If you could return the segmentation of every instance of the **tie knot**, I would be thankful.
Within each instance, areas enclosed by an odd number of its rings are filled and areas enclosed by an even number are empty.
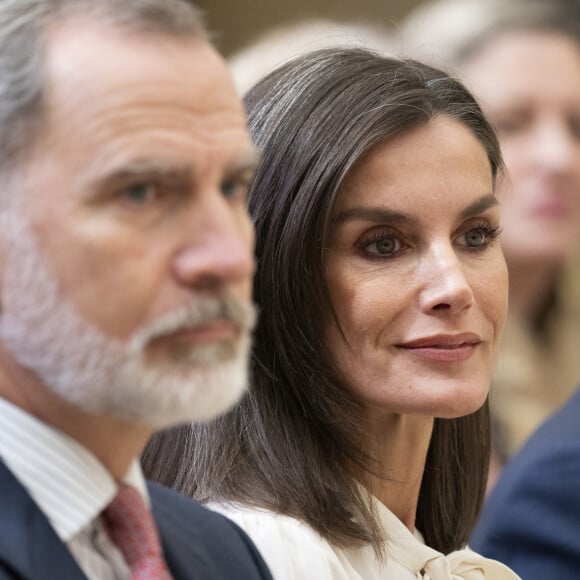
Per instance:
[[[104,527],[112,542],[118,547],[131,571],[132,580],[161,579],[170,579],[171,577],[163,558],[161,546],[155,524],[151,514],[138,490],[132,486],[123,484],[114,498],[102,514],[102,520]]]

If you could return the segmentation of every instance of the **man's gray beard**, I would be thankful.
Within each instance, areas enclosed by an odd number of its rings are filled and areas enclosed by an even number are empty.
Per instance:
[[[255,312],[252,306],[229,296],[195,298],[192,307],[171,313],[139,331],[127,342],[109,338],[82,318],[71,303],[62,297],[57,283],[48,270],[38,252],[33,235],[24,219],[12,212],[0,218],[0,235],[5,241],[5,258],[0,317],[0,338],[5,348],[19,364],[34,372],[43,384],[63,399],[88,412],[109,414],[124,419],[143,423],[158,429],[184,422],[208,419],[226,411],[241,397],[247,386],[248,362]],[[146,363],[143,350],[152,338],[211,320],[217,317],[233,319],[243,329],[239,338],[229,342],[215,343],[183,350],[166,362]]]

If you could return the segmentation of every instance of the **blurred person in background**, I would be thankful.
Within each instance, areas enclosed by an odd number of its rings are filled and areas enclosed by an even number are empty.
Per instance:
[[[556,413],[533,434],[523,447],[507,464],[486,503],[470,541],[473,548],[510,566],[525,580],[571,579],[580,578],[580,389]]]
[[[506,567],[464,548],[484,496],[490,440],[487,398],[507,306],[507,270],[498,240],[500,211],[493,187],[502,164],[497,138],[470,93],[457,80],[420,63],[392,59],[359,49],[327,49],[298,57],[264,78],[245,95],[251,133],[263,159],[250,188],[249,208],[257,229],[255,298],[261,312],[256,332],[249,394],[236,410],[217,420],[160,434],[142,456],[148,475],[214,506],[242,526],[257,544],[277,580],[420,580],[512,580],[517,577]]]
[[[382,53],[391,53],[390,38],[385,28],[367,23],[343,23],[326,20],[313,19],[299,22],[267,31],[253,42],[230,57],[228,63],[240,94],[244,93],[263,77],[282,64],[296,56],[318,49],[333,47],[358,47],[376,50]]]
[[[427,62],[454,67],[477,96],[485,113],[497,131],[508,172],[497,191],[502,201],[503,233],[502,242],[510,277],[510,306],[495,382],[490,398],[495,431],[494,443],[496,467],[500,466],[527,438],[537,426],[569,397],[580,380],[580,16],[574,3],[553,0],[446,0],[421,7],[401,26],[402,50]],[[491,484],[497,471],[489,476]]]

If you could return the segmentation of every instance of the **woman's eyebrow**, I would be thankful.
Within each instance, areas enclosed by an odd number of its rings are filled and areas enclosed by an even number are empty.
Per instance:
[[[472,203],[468,206],[460,213],[459,218],[460,220],[464,220],[477,215],[485,211],[490,208],[499,204],[497,197],[493,194],[487,194]]]
[[[404,213],[377,206],[367,206],[365,207],[354,207],[339,213],[334,219],[334,223],[339,224],[352,219],[382,223],[407,224],[417,224],[419,220],[415,217]],[[494,194],[487,194],[468,205],[459,215],[459,219],[464,220],[481,213],[498,204],[498,200]]]
[[[408,224],[417,223],[417,219],[401,212],[391,210],[381,207],[355,207],[339,213],[334,220],[335,223],[342,223],[346,221],[355,219],[364,221],[379,222],[383,223]]]

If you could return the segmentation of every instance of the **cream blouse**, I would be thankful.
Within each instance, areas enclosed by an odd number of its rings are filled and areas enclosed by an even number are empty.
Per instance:
[[[412,534],[397,517],[377,500],[377,512],[388,537],[386,548],[386,557],[381,561],[370,546],[345,549],[332,545],[307,524],[291,517],[260,509],[221,504],[208,506],[236,522],[253,540],[271,570],[274,580],[518,580],[518,576],[501,563],[483,557],[468,549],[457,551],[445,556],[433,549],[426,546],[420,533]]]

